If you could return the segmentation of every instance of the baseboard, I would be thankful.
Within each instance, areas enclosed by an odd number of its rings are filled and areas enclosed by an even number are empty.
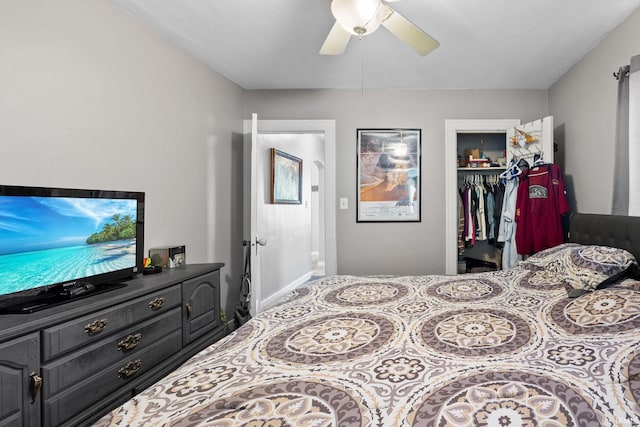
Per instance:
[[[310,271],[284,287],[275,293],[268,297],[263,300],[260,305],[260,311],[266,310],[274,305],[285,295],[289,293],[310,279],[313,273]]]

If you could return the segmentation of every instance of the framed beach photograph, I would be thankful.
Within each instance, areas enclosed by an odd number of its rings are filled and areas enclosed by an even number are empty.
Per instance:
[[[421,129],[357,129],[357,174],[358,196],[356,210],[357,222],[421,222]]]
[[[301,159],[271,147],[271,204],[302,204],[302,160]]]

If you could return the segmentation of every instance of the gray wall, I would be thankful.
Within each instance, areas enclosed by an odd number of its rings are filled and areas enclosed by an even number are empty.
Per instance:
[[[493,91],[457,90],[366,90],[362,91],[316,90],[248,91],[245,100],[245,116],[255,113],[262,119],[336,119],[336,155],[337,159],[336,196],[349,198],[349,210],[337,210],[337,240],[338,272],[342,274],[412,274],[445,273],[444,238],[445,207],[444,182],[444,132],[446,119],[505,119],[516,118],[527,122],[547,115],[547,90],[515,90]],[[384,224],[356,223],[356,128],[387,128],[392,127],[422,128],[422,222]]]
[[[31,0],[0,0],[0,94],[0,183],[14,184],[138,190],[147,192],[146,245],[186,244],[188,262],[219,261],[227,263],[222,274],[227,311],[234,309],[241,268],[242,119],[256,111],[261,119],[337,119],[337,197],[349,197],[349,210],[337,210],[338,272],[358,274],[409,274],[444,272],[444,119],[517,118],[527,121],[552,113],[564,151],[565,170],[573,182],[579,211],[609,212],[613,158],[611,147],[615,117],[616,84],[610,73],[639,53],[636,42],[640,37],[640,10],[628,19],[549,90],[486,91],[460,90],[374,90],[337,91],[327,90],[245,91],[178,49],[160,35],[126,14],[111,2],[96,0],[59,0],[54,3]],[[423,131],[422,223],[405,224],[356,224],[355,219],[356,181],[356,128],[420,127]]]
[[[549,113],[554,116],[555,138],[561,147],[561,160],[569,190],[573,190],[569,196],[579,213],[610,213],[613,187],[614,152],[617,88],[617,82],[611,74],[621,66],[628,64],[631,57],[640,53],[640,8],[615,29],[579,62],[555,83],[549,90]]]
[[[227,263],[222,272],[223,296],[228,311],[235,307],[242,257],[241,186],[242,154],[241,147],[243,90],[171,44],[166,39],[128,15],[112,2],[100,0],[58,0],[54,2],[29,0],[0,0],[0,180],[3,184],[146,191],[146,248],[169,244],[186,244],[188,263],[215,261]]]

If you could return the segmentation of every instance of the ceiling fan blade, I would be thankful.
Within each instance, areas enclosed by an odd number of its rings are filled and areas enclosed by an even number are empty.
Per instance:
[[[343,27],[336,21],[330,31],[319,52],[322,55],[340,55],[344,52],[349,41],[351,37],[350,33],[343,29]]]
[[[420,55],[424,56],[439,47],[440,43],[432,37],[412,23],[393,9],[387,6],[392,13],[390,13],[387,19],[382,22],[382,25],[386,27],[390,32],[413,48]]]

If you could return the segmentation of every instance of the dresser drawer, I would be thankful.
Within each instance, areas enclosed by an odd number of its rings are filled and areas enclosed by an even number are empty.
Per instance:
[[[171,287],[83,317],[72,320],[50,328],[44,329],[42,333],[43,355],[43,360],[47,361],[76,348],[92,344],[111,334],[177,306],[181,304],[181,288],[178,284]]]
[[[55,394],[92,375],[115,363],[125,360],[141,352],[148,346],[176,330],[181,331],[181,310],[179,306],[174,308],[137,325],[106,338],[98,342],[46,364],[42,367],[43,385],[43,391],[45,398],[51,397]]]
[[[101,402],[135,379],[141,376],[172,355],[179,351],[181,347],[181,331],[175,331],[166,335],[161,339],[147,346],[136,354],[125,359],[109,367],[60,393],[53,397],[44,400],[43,411],[46,425],[57,426],[76,414]]]

